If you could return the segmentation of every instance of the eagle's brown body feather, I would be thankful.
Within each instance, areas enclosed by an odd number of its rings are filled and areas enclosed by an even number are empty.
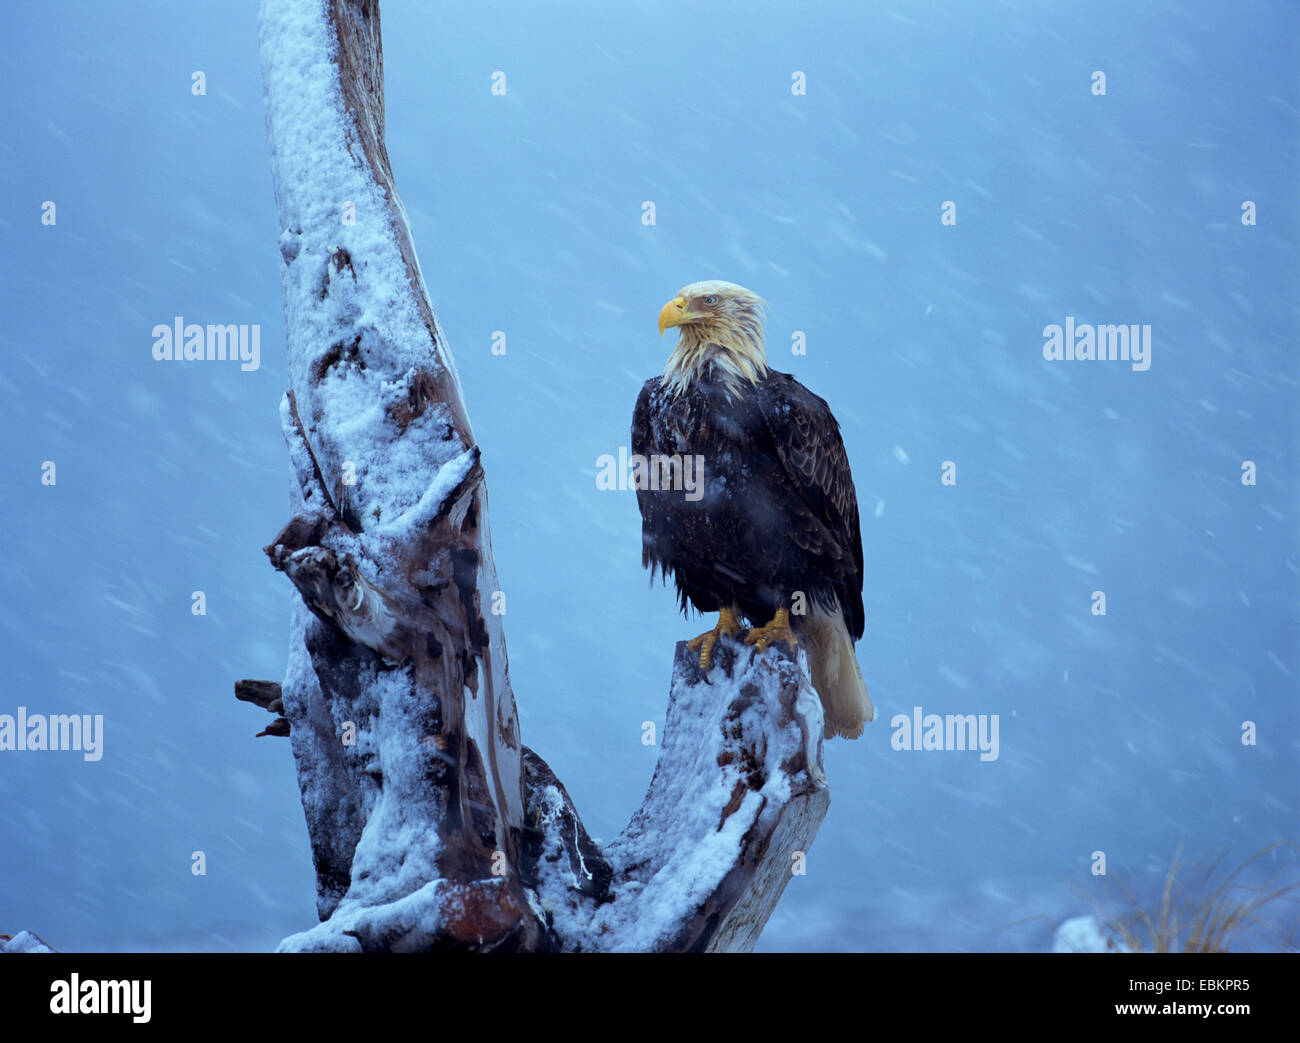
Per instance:
[[[681,604],[707,613],[734,604],[754,625],[762,625],[800,593],[828,609],[838,602],[853,640],[863,636],[862,553],[856,496],[838,426],[826,403],[789,375],[771,370],[752,387],[732,395],[720,381],[706,375],[674,397],[658,377],[646,382],[637,401],[632,428],[632,452],[641,456],[696,456],[701,460],[700,498],[692,501],[683,490],[637,490],[643,521],[643,564],[675,578]]]

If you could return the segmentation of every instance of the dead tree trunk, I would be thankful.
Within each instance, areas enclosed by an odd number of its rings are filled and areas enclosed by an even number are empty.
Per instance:
[[[821,764],[821,707],[800,665],[781,652],[722,645],[709,682],[702,680],[679,645],[659,765],[644,804],[621,836],[602,851],[588,837],[566,792],[543,761],[521,744],[500,616],[487,608],[499,586],[493,561],[483,469],[446,340],[431,307],[386,153],[379,12],[376,0],[263,0],[260,55],[279,222],[289,379],[280,415],[293,468],[293,517],[265,550],[299,592],[282,691],[241,681],[241,695],[278,715],[264,734],[290,736],[313,850],[321,924],[283,941],[282,951],[751,949],[789,878],[794,852],[807,850],[830,802]]]

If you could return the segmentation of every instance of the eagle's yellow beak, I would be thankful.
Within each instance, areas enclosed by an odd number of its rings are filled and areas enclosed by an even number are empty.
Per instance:
[[[664,305],[660,313],[658,323],[661,337],[668,328],[682,325],[688,318],[685,298],[678,296]]]

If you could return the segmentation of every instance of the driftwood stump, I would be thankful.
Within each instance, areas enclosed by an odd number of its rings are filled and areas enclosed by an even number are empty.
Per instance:
[[[730,641],[720,646],[709,679],[701,678],[684,646],[678,645],[659,763],[644,803],[622,834],[602,850],[589,838],[562,784],[520,738],[501,618],[487,608],[500,588],[493,563],[484,472],[447,343],[430,304],[384,146],[383,77],[378,5],[372,0],[264,0],[261,17],[261,56],[277,204],[290,382],[280,414],[293,469],[293,516],[265,551],[299,592],[284,683],[240,681],[236,694],[277,716],[264,734],[290,736],[316,868],[319,925],[283,941],[281,950],[744,950],[751,949],[788,880],[795,851],[807,851],[830,801],[821,763],[821,707],[800,664],[776,647],[761,654]]]

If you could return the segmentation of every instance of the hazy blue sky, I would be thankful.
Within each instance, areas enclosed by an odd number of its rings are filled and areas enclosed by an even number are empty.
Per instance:
[[[1053,924],[1103,893],[1088,860],[1105,850],[1113,879],[1149,888],[1181,842],[1191,857],[1226,850],[1234,860],[1298,832],[1300,535],[1297,316],[1299,17],[1291,3],[895,4],[429,4],[384,2],[388,148],[434,305],[450,339],[486,468],[514,686],[526,742],[550,760],[596,837],[612,838],[640,802],[654,763],[640,724],[662,718],[674,642],[704,629],[642,573],[635,494],[596,490],[596,458],[626,445],[635,394],[672,348],[654,328],[659,308],[685,282],[728,278],[767,297],[769,359],[826,398],[841,422],[863,512],[867,629],[858,654],[879,715],[861,740],[827,746],[833,804],[802,877],[793,880],[762,942],[765,949],[1047,948]],[[234,678],[282,676],[292,593],[260,551],[287,518],[288,467],[276,413],[285,382],[276,221],[260,92],[255,3],[51,3],[0,7],[6,133],[0,142],[5,326],[0,332],[0,500],[11,545],[0,618],[0,712],[104,714],[104,756],[0,751],[0,932],[30,927],[59,949],[264,949],[314,921],[311,863],[288,743],[252,737],[266,718],[232,699]],[[188,321],[261,324],[261,368],[156,363],[150,330],[180,315]],[[892,716],[923,711],[999,715],[1000,755],[892,750]],[[1151,364],[1044,360],[1044,329],[1066,322],[1151,326]],[[194,850],[207,853],[207,876],[190,874]]]

